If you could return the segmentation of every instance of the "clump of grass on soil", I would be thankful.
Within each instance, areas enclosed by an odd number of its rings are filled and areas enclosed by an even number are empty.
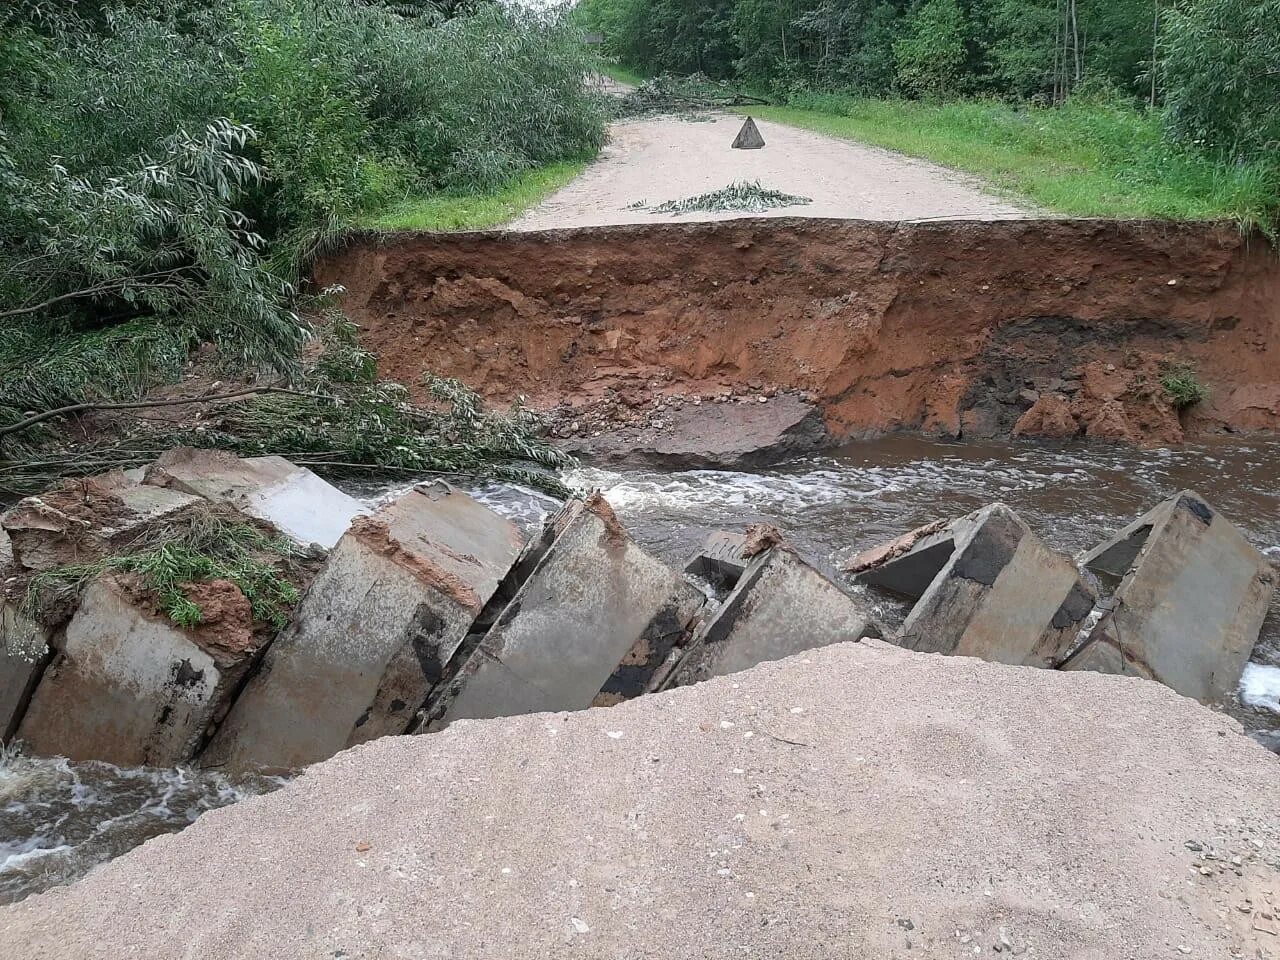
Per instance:
[[[1200,382],[1193,368],[1188,364],[1176,364],[1165,369],[1160,378],[1161,385],[1176,409],[1183,410],[1206,401],[1210,395],[1207,387]]]
[[[740,180],[718,190],[679,200],[667,201],[651,208],[650,213],[669,213],[675,215],[698,211],[714,212],[729,211],[761,212],[771,209],[808,204],[812,202],[810,198],[788,194],[762,186],[759,182]]]
[[[280,562],[296,554],[293,543],[239,520],[228,519],[212,507],[196,511],[183,521],[160,528],[121,554],[41,572],[29,582],[26,598],[27,611],[35,614],[48,590],[81,592],[90,581],[107,572],[135,575],[143,589],[155,597],[158,608],[177,626],[188,629],[197,627],[205,620],[200,605],[188,595],[187,585],[222,580],[235,584],[249,601],[254,620],[280,629],[287,624],[290,611],[299,598],[298,588],[280,573]]]

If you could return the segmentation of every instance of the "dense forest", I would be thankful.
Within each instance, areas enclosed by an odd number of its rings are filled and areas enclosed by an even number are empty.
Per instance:
[[[730,79],[793,100],[810,91],[837,91],[868,97],[896,96],[944,100],[982,96],[1053,105],[1075,96],[1123,100],[1164,109],[1173,136],[1232,158],[1256,159],[1280,153],[1280,0],[583,0],[577,13],[586,27],[603,33],[607,52],[625,66],[646,73],[704,74],[714,79]]]

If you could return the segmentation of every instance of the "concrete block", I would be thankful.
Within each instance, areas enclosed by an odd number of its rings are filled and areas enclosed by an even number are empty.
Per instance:
[[[7,742],[14,734],[37,684],[51,656],[48,633],[35,622],[23,614],[16,604],[0,601],[0,742]]]
[[[715,593],[726,593],[735,586],[751,561],[744,551],[747,538],[743,535],[724,531],[712,531],[702,546],[688,560],[684,569],[686,573],[709,585]]]
[[[196,632],[185,631],[137,604],[121,581],[105,576],[90,584],[65,632],[60,651],[45,670],[16,733],[36,755],[65,756],[75,760],[100,760],[121,765],[172,766],[191,762],[209,729],[224,711],[254,652],[248,601],[229,583],[242,606],[238,623],[208,623]],[[220,626],[235,626],[235,631],[217,630]]]
[[[754,558],[716,613],[700,628],[669,683],[683,685],[744,670],[763,662],[782,659],[797,653],[835,643],[882,635],[869,603],[848,594],[785,546],[772,546]]]
[[[269,522],[285,534],[303,545],[316,544],[331,549],[346,532],[352,520],[370,512],[362,503],[323,480],[311,471],[277,456],[242,459],[221,451],[178,448],[163,455],[147,472],[147,483],[229,504],[249,515]]]
[[[432,697],[426,724],[433,729],[461,718],[485,718],[543,711],[577,710],[595,703],[610,703],[644,692],[651,677],[685,635],[689,623],[704,601],[700,593],[664,564],[632,542],[604,500],[597,493],[585,501],[572,501],[550,524],[555,538],[525,581],[457,673]]]
[[[853,561],[857,580],[918,599],[901,627],[899,642],[908,649],[976,657],[995,662],[1051,668],[1058,666],[1076,643],[1082,626],[1095,605],[1096,595],[1071,560],[1049,549],[1009,507],[996,503],[952,522],[931,524]]]
[[[199,498],[183,492],[136,484],[118,472],[80,480],[69,481],[42,494],[21,500],[0,518],[0,524],[10,541],[9,549],[17,565],[30,571],[42,571],[69,564],[88,562],[128,545],[154,524],[176,517],[199,502]]]
[[[1115,591],[1081,649],[1064,665],[1064,669],[1135,675],[1157,680],[1184,695],[1205,702],[1220,702],[1232,695],[1257,640],[1276,585],[1276,572],[1267,560],[1230,521],[1193,491],[1184,491],[1166,500],[1084,556],[1082,563]]]
[[[238,771],[249,769],[290,770],[326,758],[347,747],[384,735],[404,733],[471,627],[521,551],[522,537],[510,522],[463,493],[439,483],[414,489],[369,517],[358,518],[336,546],[300,604],[293,623],[266,652],[261,669],[252,677],[202,758],[203,764]]]

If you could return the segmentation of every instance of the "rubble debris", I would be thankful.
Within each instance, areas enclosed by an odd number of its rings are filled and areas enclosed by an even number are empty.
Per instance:
[[[227,452],[189,448],[177,448],[162,455],[146,472],[146,483],[229,504],[249,515],[271,523],[283,533],[305,546],[314,543],[330,550],[345,533],[352,520],[369,512],[359,501],[342,492],[309,470],[278,456],[269,456],[241,459]]]
[[[584,455],[599,463],[684,469],[757,467],[819,451],[830,442],[821,411],[812,401],[793,393],[770,392],[772,396],[758,394],[737,398],[738,402],[704,402],[701,398],[669,397],[659,399],[654,407],[638,409],[618,399],[612,406],[597,404],[590,410],[569,407],[561,416],[559,433],[565,434],[559,445],[571,452]],[[643,393],[631,401],[639,406]]]
[[[521,552],[523,538],[509,521],[446,483],[419,486],[369,517],[357,519],[338,543],[299,606],[294,622],[268,649],[261,669],[252,677],[202,757],[202,763],[237,771],[253,768],[280,770],[297,768],[378,736],[404,733],[483,608]]]
[[[15,732],[31,696],[51,656],[48,632],[20,610],[17,604],[0,601],[0,742],[8,742]]]
[[[458,669],[432,696],[422,727],[434,730],[458,719],[506,716],[533,712],[582,709],[596,701],[608,703],[644,692],[653,674],[667,661],[673,647],[685,638],[688,626],[703,602],[703,596],[663,563],[637,546],[624,530],[599,494],[582,501],[572,501],[547,523],[556,534],[527,579]]]
[[[869,603],[849,595],[787,547],[774,544],[753,559],[716,613],[697,631],[685,656],[662,685],[683,685],[742,670],[803,651],[836,643],[883,635]]]
[[[208,728],[221,716],[255,652],[248,601],[233,586],[241,607],[227,618],[239,630],[218,632],[215,618],[195,631],[184,630],[139,604],[123,578],[104,576],[94,581],[85,592],[77,612],[68,625],[57,655],[45,670],[15,733],[36,755],[63,755],[73,760],[99,760],[122,765],[175,766],[193,761]],[[202,633],[213,626],[215,642],[205,643]],[[228,633],[238,635],[239,642],[228,642]]]
[[[90,478],[66,481],[42,495],[25,498],[0,517],[0,525],[7,533],[14,562],[24,570],[38,572],[69,564],[89,562],[127,545],[155,523],[173,518],[199,502],[200,498],[183,492],[141,485],[119,471]]]
[[[1195,492],[1187,490],[1168,498],[1082,558],[1083,565],[1114,591],[1103,614],[1078,652],[1064,665],[1064,669],[1135,675],[1157,680],[1181,694],[1208,703],[1232,696],[1256,642],[1276,586],[1276,572],[1268,561],[1228,519]]]
[[[685,573],[709,585],[716,594],[725,594],[735,586],[752,560],[745,552],[746,537],[742,534],[737,534],[725,531],[713,531],[704,543],[687,562],[684,568]]]
[[[765,147],[765,142],[752,118],[748,115],[739,131],[732,144],[732,148],[748,150],[759,149]]]
[[[1095,605],[1095,593],[1069,559],[1050,550],[1008,506],[997,503],[943,525],[932,523],[876,550],[859,555],[850,566],[859,581],[917,601],[901,627],[899,642],[910,650],[970,656],[1002,663],[1052,668],[1058,666],[1074,646],[1082,626]]]

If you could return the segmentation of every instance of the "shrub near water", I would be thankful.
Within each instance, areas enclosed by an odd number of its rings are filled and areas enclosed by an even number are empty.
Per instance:
[[[448,19],[432,4],[372,4],[343,0],[207,0],[58,3],[23,0],[0,8],[0,429],[38,411],[79,402],[134,398],[177,375],[190,348],[213,341],[234,376],[270,371],[297,378],[307,325],[293,310],[308,262],[343,226],[410,196],[491,189],[544,166],[592,157],[603,140],[603,107],[585,82],[595,63],[578,30],[557,16],[479,3]],[[28,450],[43,437],[28,431],[0,438],[0,460]]]

